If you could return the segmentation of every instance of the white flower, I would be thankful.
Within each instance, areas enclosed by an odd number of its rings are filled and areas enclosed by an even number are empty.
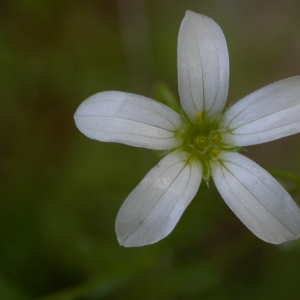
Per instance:
[[[256,235],[264,241],[276,244],[295,239],[300,236],[300,210],[290,196],[271,175],[255,163],[237,152],[239,147],[267,142],[300,132],[300,76],[289,78],[267,86],[247,96],[226,110],[224,108],[227,97],[229,78],[229,63],[227,47],[223,33],[217,24],[208,17],[188,11],[180,27],[178,42],[178,75],[180,100],[184,113],[183,118],[168,107],[151,99],[133,94],[113,91],[99,93],[90,97],[81,104],[75,114],[75,122],[80,131],[90,138],[106,142],[114,142],[157,150],[168,150],[169,152],[146,176],[127,198],[120,209],[116,222],[116,232],[120,244],[128,247],[141,246],[154,243],[167,236],[173,229],[197,192],[202,178],[206,180],[211,176],[224,200],[242,222]]]

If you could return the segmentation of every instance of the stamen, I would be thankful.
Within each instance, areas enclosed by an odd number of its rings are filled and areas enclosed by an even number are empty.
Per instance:
[[[214,148],[210,150],[210,152],[211,156],[216,157],[220,152],[220,150],[218,149]]]
[[[214,143],[218,145],[221,143],[222,139],[221,135],[219,133],[215,133],[212,137],[213,138],[211,138]]]
[[[203,119],[203,113],[202,112],[198,112],[197,114],[198,120],[197,119],[197,124],[202,125],[204,124]]]

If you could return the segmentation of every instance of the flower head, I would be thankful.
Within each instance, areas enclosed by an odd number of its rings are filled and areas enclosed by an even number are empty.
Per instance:
[[[240,147],[267,142],[300,132],[300,76],[289,78],[267,86],[247,96],[226,110],[224,109],[227,98],[229,79],[229,63],[227,47],[224,35],[218,25],[208,17],[187,11],[180,28],[178,42],[178,75],[180,100],[183,111],[183,117],[165,105],[145,97],[127,93],[113,91],[99,93],[90,97],[81,104],[75,114],[75,122],[80,131],[90,138],[106,142],[114,142],[157,150],[168,150],[168,154],[152,169],[127,198],[120,209],[116,221],[116,232],[120,244],[128,247],[141,246],[154,243],[167,236],[173,229],[197,192],[202,178],[207,181],[211,175],[216,186],[224,200],[242,222],[256,235],[264,241],[276,244],[295,239],[300,236],[300,210],[290,196],[271,175],[255,163],[237,152]]]

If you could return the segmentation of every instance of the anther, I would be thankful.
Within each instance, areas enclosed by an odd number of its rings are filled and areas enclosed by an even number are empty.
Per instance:
[[[210,156],[216,157],[220,152],[221,151],[215,148],[212,149],[208,152],[212,155]]]
[[[218,145],[221,143],[222,139],[221,135],[219,133],[215,133],[212,137],[211,140],[212,138],[213,143],[217,144]]]

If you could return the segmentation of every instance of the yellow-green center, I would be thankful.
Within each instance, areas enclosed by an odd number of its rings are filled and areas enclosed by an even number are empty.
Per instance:
[[[222,135],[227,133],[224,128],[220,128],[217,119],[213,122],[209,122],[203,118],[203,113],[198,113],[198,119],[192,123],[186,118],[187,130],[180,133],[180,137],[184,140],[183,145],[181,149],[191,154],[191,158],[195,159],[202,165],[203,173],[203,178],[208,182],[211,172],[210,161],[220,159],[220,153],[223,151],[237,151],[238,147],[230,145],[224,143]]]
[[[182,138],[184,139],[183,148],[186,152],[190,153],[194,159],[198,160],[199,163],[201,163],[203,171],[203,177],[207,182],[211,174],[210,165],[210,161],[217,159],[221,151],[227,149],[227,145],[223,145],[222,131],[218,127],[218,123],[216,122],[211,123],[205,122],[204,118],[202,113],[198,113],[198,117],[197,121],[192,123],[187,120],[188,130],[183,133]]]
[[[215,157],[219,154],[222,140],[221,134],[218,131],[214,130],[195,130],[191,135],[187,136],[186,146],[186,150],[187,150],[197,156],[202,162],[203,158],[204,160],[208,160],[213,157]]]

